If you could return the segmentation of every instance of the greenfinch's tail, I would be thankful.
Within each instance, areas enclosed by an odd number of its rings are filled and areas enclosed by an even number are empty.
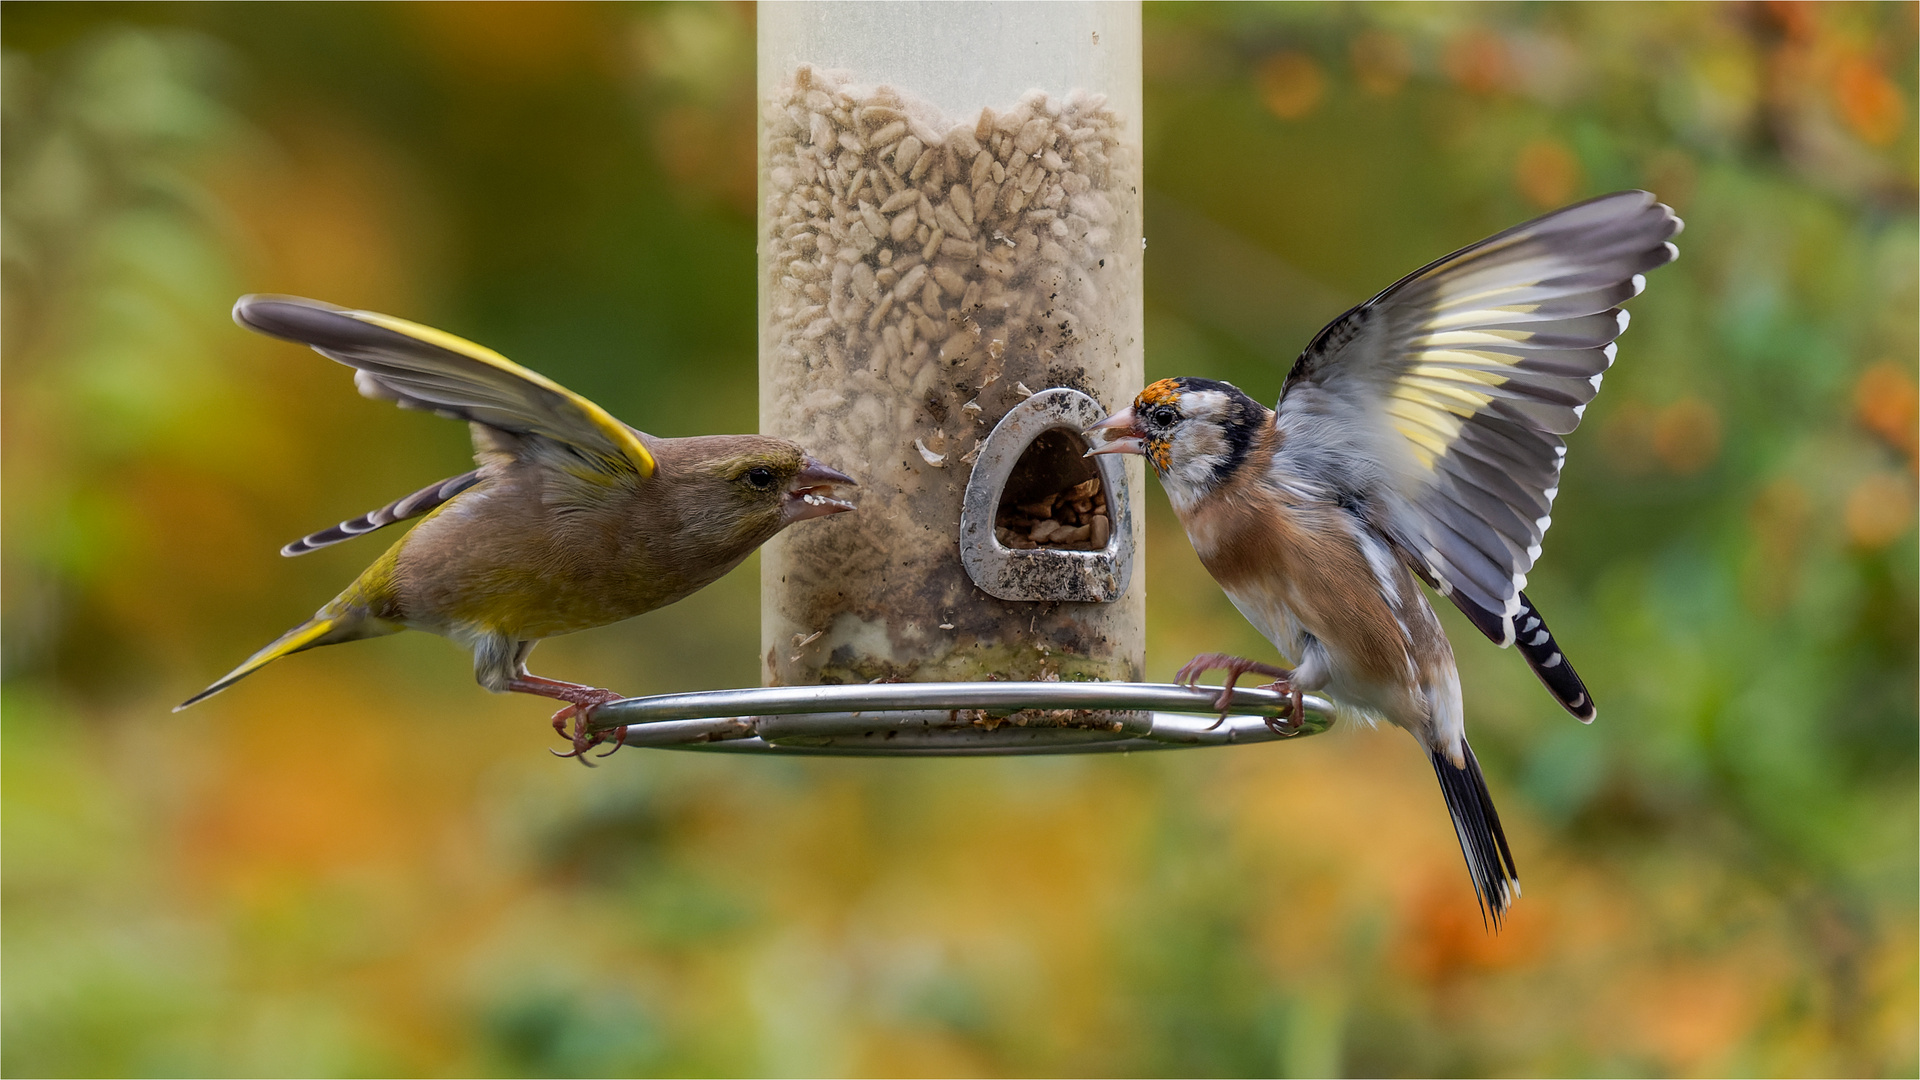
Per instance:
[[[221,691],[277,659],[310,648],[396,633],[405,627],[390,616],[393,606],[391,588],[398,554],[407,537],[403,537],[361,574],[357,580],[309,619],[280,636],[216,682],[173,709],[176,713]]]
[[[173,712],[178,712],[219,692],[277,659],[313,647],[368,636],[356,623],[362,622],[350,612],[342,613],[323,610],[258,651],[231,672],[174,708]]]

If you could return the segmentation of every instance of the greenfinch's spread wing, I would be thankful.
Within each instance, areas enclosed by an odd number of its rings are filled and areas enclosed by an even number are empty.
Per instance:
[[[235,321],[248,329],[308,345],[323,355],[356,369],[355,383],[363,395],[518,434],[551,440],[571,449],[588,471],[603,478],[651,477],[655,461],[637,433],[589,400],[483,346],[439,330],[374,312],[345,309],[305,298],[251,294],[240,299],[233,308]]]
[[[1466,247],[1415,272],[1325,327],[1294,364],[1277,410],[1283,450],[1299,468],[1358,498],[1377,497],[1384,527],[1406,553],[1411,565],[1451,599],[1495,642],[1513,643],[1523,588],[1548,525],[1566,448],[1562,436],[1574,430],[1615,356],[1614,341],[1628,324],[1620,304],[1643,289],[1643,273],[1675,259],[1680,220],[1649,193],[1629,190],[1576,204]]]

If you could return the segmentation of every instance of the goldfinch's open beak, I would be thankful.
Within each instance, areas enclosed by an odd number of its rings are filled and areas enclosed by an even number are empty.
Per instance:
[[[1097,433],[1103,441],[1087,451],[1085,456],[1108,454],[1145,454],[1145,433],[1139,430],[1133,408],[1129,407],[1085,429],[1081,434],[1091,437]]]
[[[783,506],[785,519],[789,523],[857,509],[852,502],[833,497],[830,493],[839,487],[858,486],[852,478],[808,456],[788,489]]]

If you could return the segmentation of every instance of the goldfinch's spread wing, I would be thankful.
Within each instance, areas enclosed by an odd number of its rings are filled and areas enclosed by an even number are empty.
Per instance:
[[[345,309],[298,297],[252,295],[241,298],[234,307],[234,321],[247,328],[307,345],[331,359],[356,369],[355,384],[363,395],[521,435],[541,437],[571,448],[588,471],[610,478],[653,475],[655,461],[636,433],[597,405],[492,350],[443,331],[374,312]]]
[[[1518,226],[1431,263],[1328,325],[1300,356],[1287,380],[1276,418],[1291,473],[1324,479],[1337,495],[1366,503],[1420,571],[1502,646],[1513,642],[1522,589],[1548,526],[1565,447],[1561,436],[1574,430],[1615,356],[1614,341],[1628,324],[1620,303],[1642,291],[1645,272],[1675,259],[1680,220],[1648,192],[1630,191],[1595,198]]]

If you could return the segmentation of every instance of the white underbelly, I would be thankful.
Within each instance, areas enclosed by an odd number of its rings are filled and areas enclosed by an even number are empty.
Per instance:
[[[1237,609],[1296,669],[1302,688],[1322,693],[1353,718],[1371,723],[1382,719],[1420,733],[1434,715],[1437,704],[1441,728],[1449,726],[1447,719],[1458,716],[1458,683],[1453,683],[1450,703],[1431,701],[1411,660],[1410,640],[1401,640],[1401,659],[1408,665],[1404,678],[1384,682],[1364,676],[1365,666],[1342,654],[1337,639],[1330,638],[1303,622],[1291,606],[1268,595],[1228,589],[1226,594]]]
[[[1250,593],[1226,588],[1227,596],[1236,608],[1266,639],[1270,641],[1288,662],[1296,665],[1302,662],[1307,631],[1289,606],[1262,592]]]

